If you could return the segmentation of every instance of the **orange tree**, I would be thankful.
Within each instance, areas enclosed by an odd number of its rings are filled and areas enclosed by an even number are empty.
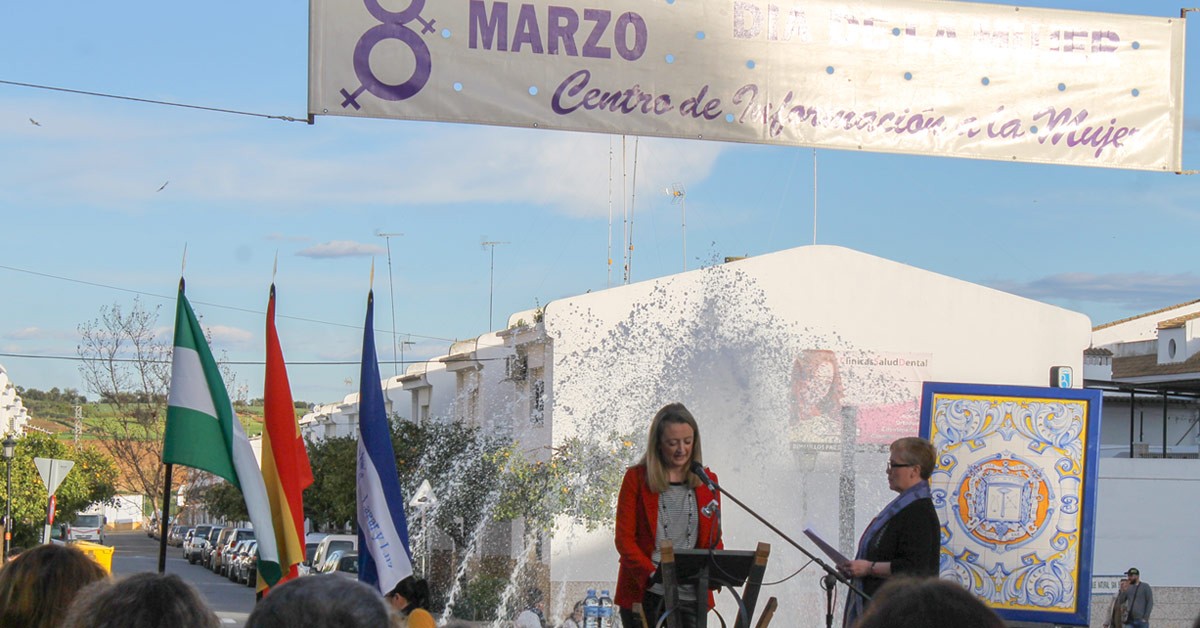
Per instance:
[[[110,502],[116,494],[117,467],[111,457],[96,449],[89,447],[74,448],[46,434],[29,432],[18,439],[11,464],[12,484],[13,547],[27,547],[40,541],[47,514],[48,495],[34,462],[35,457],[71,460],[76,462],[56,491],[57,510],[56,521],[72,521],[77,513],[96,503]],[[7,488],[0,482],[0,495]]]

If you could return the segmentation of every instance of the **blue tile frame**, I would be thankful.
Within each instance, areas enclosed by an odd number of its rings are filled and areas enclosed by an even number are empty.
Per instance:
[[[1037,611],[996,608],[997,613],[1007,621],[1040,622],[1068,625],[1088,626],[1091,592],[1092,566],[1095,535],[1095,510],[1099,457],[1102,392],[1095,390],[934,382],[927,382],[923,385],[919,435],[929,440],[932,432],[932,409],[935,396],[946,395],[967,395],[992,399],[1012,398],[1058,400],[1087,403],[1085,441],[1081,447],[1083,464],[1080,511],[1078,551],[1078,577],[1075,583],[1075,612],[1057,610]]]

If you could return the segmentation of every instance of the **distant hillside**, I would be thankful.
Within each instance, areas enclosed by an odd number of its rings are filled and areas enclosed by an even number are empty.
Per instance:
[[[110,404],[84,401],[82,395],[69,399],[62,394],[50,399],[36,393],[41,391],[27,391],[22,394],[22,400],[31,417],[31,425],[57,435],[61,438],[73,438],[75,410],[77,406],[81,408],[83,428],[82,438],[89,439],[94,438],[93,434],[103,431],[103,422],[118,419]],[[235,404],[235,410],[248,436],[255,436],[262,433],[264,410],[260,400],[254,400],[260,402],[258,405]]]
[[[57,435],[61,438],[73,438],[75,408],[79,407],[82,415],[83,431],[82,439],[96,438],[91,434],[103,432],[103,422],[119,419],[111,404],[90,401],[75,389],[68,388],[61,390],[56,387],[46,391],[18,387],[18,393],[31,418],[30,424],[37,428]],[[264,416],[263,400],[259,398],[244,402],[234,402],[234,408],[248,436],[256,436],[262,433]],[[310,403],[298,400],[295,404],[297,418],[301,417]]]

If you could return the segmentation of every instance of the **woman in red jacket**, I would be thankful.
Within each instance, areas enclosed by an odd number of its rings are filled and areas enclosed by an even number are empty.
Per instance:
[[[621,558],[614,603],[620,608],[622,626],[634,628],[640,626],[631,610],[634,603],[642,602],[647,618],[654,624],[663,611],[662,583],[651,583],[660,559],[659,545],[669,539],[676,549],[721,548],[720,528],[716,512],[709,504],[719,505],[719,497],[707,488],[691,470],[692,463],[702,461],[700,432],[692,414],[679,402],[662,407],[651,423],[646,451],[639,463],[627,470],[621,487],[617,509],[615,543]],[[680,608],[685,628],[695,626],[695,587],[680,586]],[[714,604],[711,592],[705,592],[710,610]],[[716,482],[716,475],[706,469],[710,477]]]

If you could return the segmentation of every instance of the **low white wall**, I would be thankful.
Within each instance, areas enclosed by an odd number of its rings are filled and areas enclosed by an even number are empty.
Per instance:
[[[1200,519],[1200,460],[1103,458],[1100,462],[1099,472],[1094,572],[1099,573],[1119,573],[1136,566],[1145,582],[1155,586],[1174,587],[1200,587],[1200,542],[1197,538],[1197,523]]]

